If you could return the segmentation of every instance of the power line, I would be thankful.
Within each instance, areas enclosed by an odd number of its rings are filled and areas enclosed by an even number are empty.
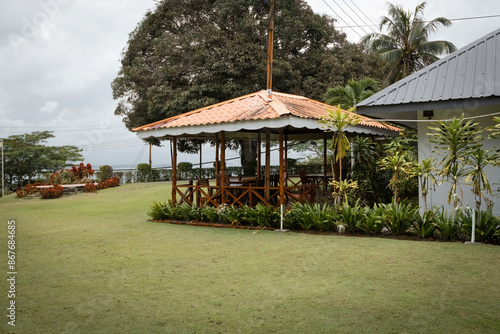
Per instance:
[[[500,14],[496,14],[494,15],[481,16],[469,17],[457,18],[447,19],[450,21],[460,21],[469,20],[484,19],[500,17]],[[354,29],[352,28],[371,27],[376,27],[379,25],[373,24],[369,25],[365,24],[366,25],[352,25],[340,26],[336,28],[342,29],[349,28]],[[423,21],[424,23],[428,23],[432,21]]]
[[[348,24],[347,22],[340,17],[340,15],[338,15],[332,7],[324,0],[323,1],[332,11],[337,17],[345,23]],[[363,37],[352,27],[348,25],[346,27],[350,28],[361,38]]]
[[[356,22],[342,7],[334,0],[332,0],[342,11],[345,15],[347,15],[352,22],[356,23]],[[368,34],[367,31],[365,31],[361,26],[360,28],[365,34],[366,35]],[[361,37],[362,37],[358,32],[357,34]]]
[[[379,26],[375,24],[364,12],[365,11],[363,11],[357,6],[353,0],[350,0],[353,5],[366,17],[371,24],[373,24],[373,26],[377,26],[377,27]],[[378,29],[379,31],[381,30],[379,29]],[[371,29],[373,30],[372,27]]]
[[[370,26],[361,18],[357,12],[358,11],[353,10],[351,6],[345,1],[347,0],[343,0],[343,1],[347,6],[361,21],[362,22],[367,26],[375,33],[377,32]],[[360,9],[359,11],[361,11]],[[352,0],[351,1],[352,3]]]

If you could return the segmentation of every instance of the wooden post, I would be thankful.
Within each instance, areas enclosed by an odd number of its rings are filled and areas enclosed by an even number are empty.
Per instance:
[[[287,134],[285,134],[284,139],[284,181],[285,187],[287,184],[287,180],[286,178],[288,170],[288,138]]]
[[[261,134],[259,131],[258,135],[257,148],[257,178],[260,179],[261,175],[261,138]]]
[[[271,150],[270,145],[270,138],[271,132],[270,134],[270,129],[266,129],[266,142],[265,163],[265,197],[267,206],[269,204],[270,190],[269,188],[270,184],[270,152]]]
[[[152,164],[152,146],[153,145],[149,144],[149,165],[151,168]]]
[[[176,200],[176,193],[177,189],[176,185],[177,181],[176,177],[177,169],[177,144],[176,137],[173,137],[171,141],[172,149],[172,201],[173,205],[176,205],[177,201]]]
[[[221,193],[221,201],[220,205],[225,203],[225,186],[226,182],[225,165],[225,152],[226,148],[225,137],[225,132],[221,130],[221,153],[220,164],[221,164],[220,168],[221,172],[220,171]]]
[[[326,178],[327,172],[327,134],[328,133],[324,132],[324,136],[323,141],[324,145],[323,152],[324,157],[323,162],[323,167],[324,175]]]
[[[219,172],[219,146],[218,133],[216,133],[215,136],[215,147],[216,151],[215,153],[216,157],[215,164],[215,171],[216,177]]]

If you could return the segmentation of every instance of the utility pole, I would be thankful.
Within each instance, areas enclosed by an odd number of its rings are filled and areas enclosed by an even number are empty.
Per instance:
[[[274,18],[275,0],[271,0],[270,13],[270,19],[268,33],[268,45],[267,50],[268,48],[267,71],[267,97],[268,101],[272,100],[272,73],[273,53],[273,49],[274,27]]]

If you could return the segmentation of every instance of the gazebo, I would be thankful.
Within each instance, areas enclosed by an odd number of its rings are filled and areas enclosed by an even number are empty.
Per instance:
[[[141,139],[154,138],[161,140],[170,140],[172,156],[172,200],[173,204],[182,202],[202,207],[206,205],[254,205],[259,202],[268,205],[283,205],[287,202],[313,200],[317,187],[331,176],[327,173],[326,153],[328,130],[317,122],[326,117],[331,106],[302,96],[266,91],[257,92],[202,108],[133,129]],[[177,179],[177,139],[207,139],[215,141],[216,151],[215,164],[217,176],[215,182],[203,179],[180,184]],[[322,175],[316,175],[312,180],[303,175],[298,182],[288,176],[287,169],[288,140],[323,140],[325,149]],[[255,176],[232,180],[227,176],[225,167],[226,141],[232,139],[249,139],[257,141],[257,167]],[[361,116],[362,122],[346,129],[346,134],[383,137],[396,136],[401,129]],[[279,173],[271,176],[270,159],[271,141],[279,141]],[[264,168],[264,175],[261,175],[261,143],[263,139],[266,145]]]

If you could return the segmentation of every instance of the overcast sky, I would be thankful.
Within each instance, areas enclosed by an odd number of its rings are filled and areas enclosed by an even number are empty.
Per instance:
[[[142,18],[147,10],[154,7],[155,2],[151,0],[25,0],[13,1],[1,0],[0,11],[0,138],[34,131],[53,130],[56,138],[50,141],[50,145],[74,145],[84,148],[85,163],[89,162],[96,166],[107,164],[123,167],[135,167],[139,162],[148,162],[148,151],[145,145],[123,126],[119,117],[114,116],[115,102],[112,98],[110,84],[119,70],[121,53],[128,39],[128,35]],[[338,24],[352,42],[357,42],[366,33],[377,29],[372,23],[378,24],[387,11],[387,1],[364,0],[307,0],[315,12],[326,14],[338,19]],[[494,0],[430,0],[425,11],[425,19],[432,19],[441,15],[451,20],[483,16],[500,15],[500,1]],[[459,48],[500,27],[500,17],[453,21],[452,27],[440,29],[431,39],[435,40],[444,39],[452,42]],[[167,148],[154,148],[153,153],[153,164],[157,166],[169,166],[169,153]],[[413,8],[420,2],[404,0],[404,8]],[[364,26],[360,28],[350,28],[354,25]],[[206,152],[207,160],[211,152]]]

